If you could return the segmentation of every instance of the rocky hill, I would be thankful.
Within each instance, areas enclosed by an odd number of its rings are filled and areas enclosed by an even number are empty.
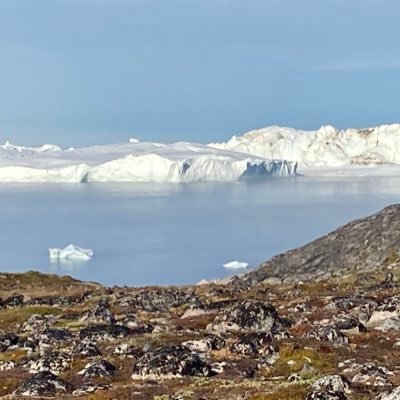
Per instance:
[[[276,256],[264,263],[255,271],[244,278],[253,284],[268,278],[275,277],[288,281],[324,279],[334,275],[359,272],[366,273],[384,268],[400,262],[400,205],[396,204],[388,207],[374,215],[351,222],[340,228],[304,246]]]

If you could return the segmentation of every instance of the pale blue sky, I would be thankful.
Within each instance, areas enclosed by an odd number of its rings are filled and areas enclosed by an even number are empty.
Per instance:
[[[8,139],[19,144],[36,144],[51,142],[66,146],[125,141],[131,136],[153,141],[169,141],[184,140],[204,142],[221,140],[250,129],[276,124],[314,130],[324,123],[343,127],[359,127],[400,121],[399,93],[400,85],[400,1],[393,0],[129,0],[0,0],[0,140]]]

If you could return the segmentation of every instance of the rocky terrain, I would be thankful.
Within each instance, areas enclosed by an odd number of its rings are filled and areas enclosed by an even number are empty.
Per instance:
[[[190,399],[313,400],[396,400],[400,399],[400,282],[400,205],[393,205],[373,216],[353,222],[305,246],[275,257],[247,275],[224,284],[208,284],[186,287],[107,288],[93,283],[80,282],[68,277],[41,274],[34,272],[0,275],[0,397],[13,399],[53,398],[186,400]]]

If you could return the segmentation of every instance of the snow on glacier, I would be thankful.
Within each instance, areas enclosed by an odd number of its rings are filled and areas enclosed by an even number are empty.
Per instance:
[[[71,244],[62,249],[60,248],[49,248],[49,255],[50,259],[55,260],[65,259],[72,260],[79,260],[83,261],[88,260],[94,256],[94,253],[92,249],[87,249],[79,247],[73,244]]]
[[[270,159],[283,159],[298,162],[300,168],[305,169],[309,168],[330,167],[339,169],[347,166],[393,164],[400,164],[400,124],[393,124],[364,129],[354,129],[340,130],[330,126],[324,126],[315,131],[303,131],[290,128],[274,126],[248,132],[241,136],[233,136],[229,141],[222,143],[210,143],[210,147],[240,152]]]
[[[173,144],[147,143],[136,141],[131,139],[129,143],[106,145],[64,150],[52,145],[47,145],[37,148],[14,146],[8,143],[0,148],[0,182],[60,182],[69,183],[92,182],[174,182],[219,181],[232,181],[254,176],[290,176],[296,174],[296,163],[279,160],[269,160],[260,157],[224,150],[214,149],[205,145],[182,142]]]

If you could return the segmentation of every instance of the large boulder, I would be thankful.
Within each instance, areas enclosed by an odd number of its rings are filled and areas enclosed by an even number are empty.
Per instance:
[[[320,378],[314,382],[312,386],[313,390],[318,391],[345,392],[349,391],[350,386],[350,382],[346,378],[339,375],[327,375]]]
[[[70,393],[73,389],[72,385],[49,372],[40,372],[37,374],[32,376],[24,382],[23,381],[22,385],[15,390],[14,395],[16,398],[25,397],[33,398],[38,397],[52,397],[57,395]]]
[[[117,368],[112,364],[106,360],[101,359],[94,362],[88,363],[82,370],[77,373],[85,378],[112,378],[114,375]]]
[[[207,376],[210,372],[206,365],[206,359],[203,353],[194,352],[183,346],[166,346],[145,353],[137,362],[133,370],[132,375],[132,379],[152,378],[156,379],[162,377],[168,378],[190,376]]]
[[[81,321],[95,324],[97,323],[101,324],[105,323],[111,325],[116,323],[116,320],[111,310],[108,301],[100,300],[95,306],[95,307],[84,312],[81,317]]]
[[[255,331],[272,332],[273,328],[277,325],[280,320],[276,309],[269,303],[260,301],[253,299],[249,299],[236,303],[231,307],[221,310],[216,317],[213,323],[208,325],[206,329],[221,333],[243,331]]]

